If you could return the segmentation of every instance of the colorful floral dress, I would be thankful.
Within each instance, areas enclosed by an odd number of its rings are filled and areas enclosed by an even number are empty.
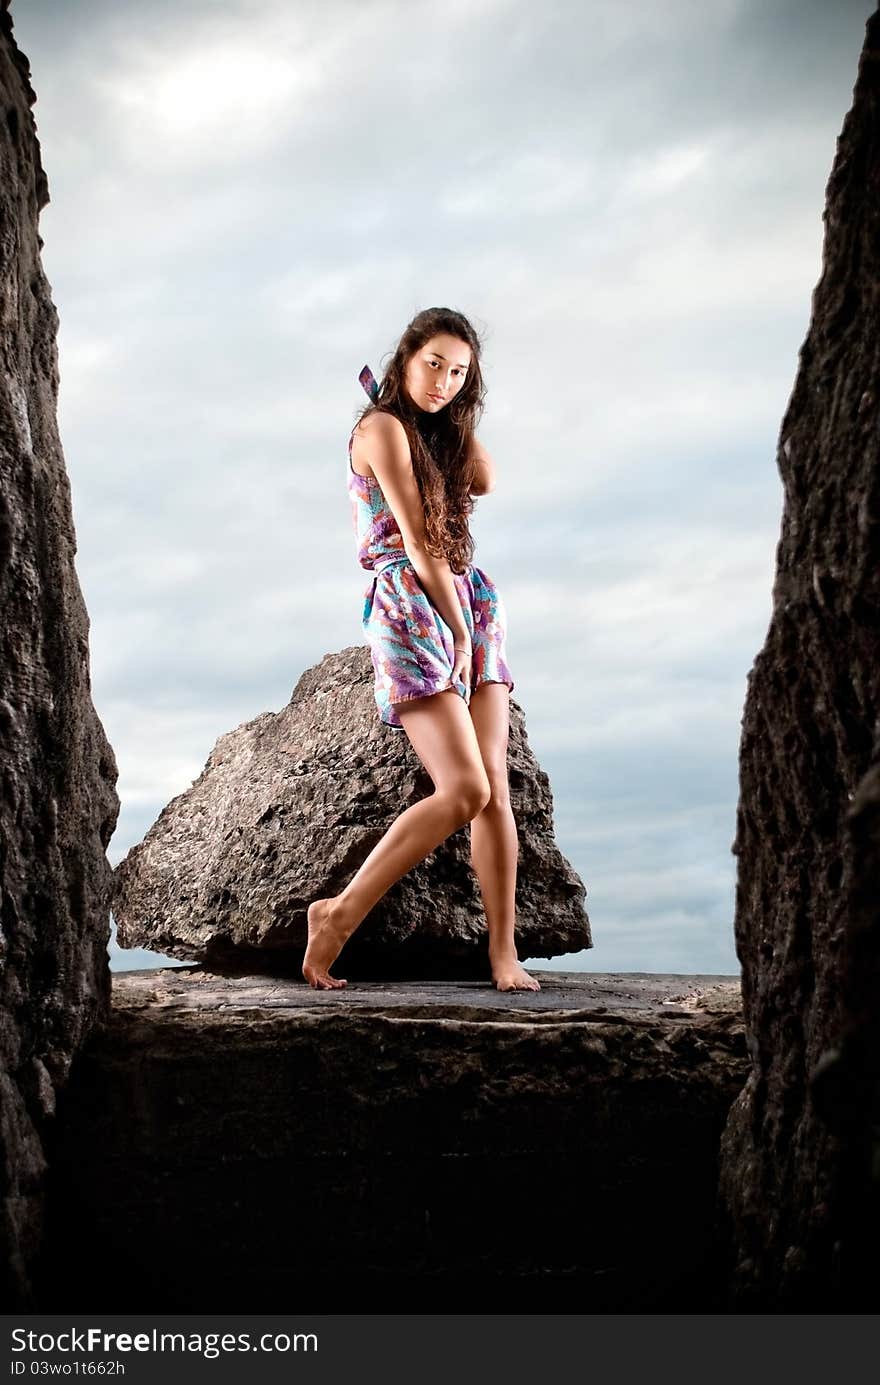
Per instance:
[[[381,721],[395,729],[403,729],[395,704],[430,695],[446,688],[455,688],[469,705],[471,691],[484,682],[502,682],[512,691],[515,685],[505,658],[506,610],[496,586],[483,570],[471,564],[464,574],[452,574],[472,643],[471,686],[451,677],[455,657],[453,632],[431,602],[404,548],[398,525],[376,478],[361,476],[353,470],[349,438],[348,487],[360,566],[374,574],[364,594],[362,623],[370,648],[375,677],[374,694]]]

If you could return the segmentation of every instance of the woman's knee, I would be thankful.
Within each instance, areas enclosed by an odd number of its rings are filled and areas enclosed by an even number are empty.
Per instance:
[[[511,807],[508,776],[506,770],[498,775],[489,774],[491,793],[490,799],[485,806],[489,806],[489,802],[496,811],[505,810]]]
[[[491,787],[487,776],[476,773],[469,773],[459,777],[449,791],[455,802],[458,814],[464,822],[469,822],[487,805],[491,797]]]
[[[461,827],[470,821],[486,806],[491,794],[487,778],[480,779],[479,775],[463,775],[459,774],[444,781],[435,788],[436,795],[447,802],[452,819]]]

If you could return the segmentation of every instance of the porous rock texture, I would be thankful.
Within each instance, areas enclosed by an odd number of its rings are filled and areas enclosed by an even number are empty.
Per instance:
[[[738,857],[735,927],[751,1061],[751,1074],[731,1113],[723,1142],[721,1187],[735,1252],[733,1298],[742,1310],[847,1312],[878,1307],[878,1178],[880,1174],[880,724],[880,116],[880,13],[870,17],[851,109],[845,119],[827,189],[823,265],[793,392],[780,430],[778,458],[785,496],[771,619],[765,643],[749,675],[740,753],[740,792],[734,850]]]
[[[404,731],[390,729],[378,720],[373,693],[373,673],[367,646],[355,646],[327,655],[300,677],[286,708],[266,713],[220,737],[193,787],[171,800],[144,838],[116,868],[113,906],[120,944],[208,964],[215,970],[300,969],[307,938],[306,910],[310,901],[339,893],[399,813],[434,790]],[[487,930],[476,876],[470,864],[470,825],[456,832],[387,891],[346,944],[336,973],[346,975],[488,975]],[[520,839],[516,903],[516,941],[520,957],[560,955],[592,946],[583,884],[554,842],[550,784],[529,747],[522,709],[511,699],[508,768],[512,807]]]
[[[94,1022],[108,1011],[110,992],[108,961],[110,869],[105,853],[118,816],[115,759],[91,702],[89,673],[88,620],[74,564],[76,548],[69,485],[55,419],[59,380],[56,345],[57,315],[40,261],[39,212],[50,201],[31,109],[36,97],[29,80],[29,62],[14,43],[11,19],[4,5],[0,15],[0,311],[0,743],[2,750],[2,796],[0,800],[0,1249],[3,1264],[0,1297],[7,1309],[32,1306],[32,1271],[44,1226],[45,1147],[58,1093],[68,1077],[71,1061]]]

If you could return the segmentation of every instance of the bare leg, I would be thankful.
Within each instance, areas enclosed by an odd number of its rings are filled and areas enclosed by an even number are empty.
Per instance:
[[[435,792],[401,813],[363,862],[354,877],[338,896],[314,901],[308,908],[308,941],[302,971],[312,987],[322,990],[346,986],[346,980],[329,975],[329,969],[347,940],[390,886],[473,817],[489,799],[490,789],[471,717],[459,692],[450,689],[397,706],[406,733],[435,786]]]
[[[498,990],[541,990],[538,981],[525,971],[518,959],[514,936],[518,839],[515,821],[510,804],[507,768],[507,753],[509,729],[509,689],[502,683],[484,683],[471,693],[470,711],[491,788],[491,799],[471,821],[471,858],[479,881],[489,932],[489,956],[493,979]]]

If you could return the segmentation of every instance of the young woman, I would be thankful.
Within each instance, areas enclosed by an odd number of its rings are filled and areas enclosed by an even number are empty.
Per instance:
[[[333,989],[348,984],[328,971],[346,941],[390,886],[464,824],[471,823],[471,852],[488,923],[491,974],[499,991],[541,989],[519,962],[514,941],[514,910],[518,839],[509,799],[507,760],[510,691],[515,687],[504,657],[506,615],[501,597],[487,574],[470,562],[474,547],[466,519],[474,507],[472,496],[494,490],[494,463],[473,435],[485,394],[479,363],[481,344],[470,322],[457,311],[434,307],[418,313],[403,333],[380,387],[375,386],[349,441],[349,486],[361,565],[375,573],[364,603],[363,626],[370,645],[379,718],[392,728],[404,730],[436,789],[400,814],[339,896],[313,901],[308,910],[308,943],[301,971],[314,989]]]

